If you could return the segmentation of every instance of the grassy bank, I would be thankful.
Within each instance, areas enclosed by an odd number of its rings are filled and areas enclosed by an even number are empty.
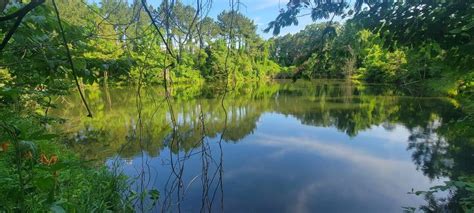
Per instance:
[[[57,136],[48,133],[36,119],[31,117],[20,117],[2,113],[2,118],[6,118],[1,122],[0,163],[0,199],[3,203],[0,207],[0,212],[44,212],[48,211],[59,212],[83,212],[128,211],[132,208],[122,195],[127,189],[127,180],[123,175],[103,166],[92,166],[83,161],[66,147],[57,141]]]

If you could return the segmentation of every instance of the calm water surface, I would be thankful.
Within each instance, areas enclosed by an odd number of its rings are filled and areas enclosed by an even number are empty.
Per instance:
[[[456,119],[463,116],[451,100],[396,92],[388,87],[379,85],[359,85],[337,81],[316,81],[312,82],[296,82],[264,83],[239,86],[225,96],[222,107],[221,101],[223,88],[210,87],[174,87],[171,92],[172,98],[167,100],[161,87],[144,89],[139,97],[135,87],[114,88],[92,87],[86,91],[95,116],[91,119],[86,118],[79,99],[75,96],[58,99],[61,111],[55,111],[57,115],[67,119],[61,129],[70,135],[68,143],[86,158],[118,168],[130,177],[132,188],[138,192],[158,190],[161,195],[155,205],[148,198],[137,204],[137,210],[159,212],[198,212],[202,211],[231,212],[402,212],[404,207],[418,207],[427,203],[424,197],[407,193],[419,190],[425,190],[465,171],[472,171],[469,153],[465,156],[454,150],[453,146],[462,146],[464,138],[456,131]]]

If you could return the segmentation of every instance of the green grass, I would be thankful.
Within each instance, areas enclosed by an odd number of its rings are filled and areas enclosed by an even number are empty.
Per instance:
[[[110,211],[117,212],[123,212],[132,211],[132,208],[124,198],[123,194],[127,189],[127,178],[120,174],[115,174],[104,166],[96,167],[80,160],[77,156],[62,145],[52,140],[44,140],[42,141],[36,141],[33,146],[35,150],[23,150],[22,157],[22,163],[18,164],[17,150],[12,144],[7,151],[0,151],[0,199],[3,203],[0,207],[0,212],[44,212],[48,211],[59,212],[105,212]],[[58,158],[58,161],[49,165],[40,159],[42,153],[48,158],[55,154]],[[20,183],[18,166],[19,165],[22,177],[22,181]]]

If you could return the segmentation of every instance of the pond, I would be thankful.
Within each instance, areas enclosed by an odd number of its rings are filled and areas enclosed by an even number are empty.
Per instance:
[[[419,207],[429,202],[422,196],[417,196],[409,192],[428,189],[458,175],[472,171],[472,148],[463,135],[467,130],[457,122],[463,115],[454,101],[445,98],[424,96],[409,90],[401,92],[384,85],[367,85],[335,80],[272,82],[231,86],[224,97],[224,88],[213,86],[175,86],[167,92],[172,96],[167,99],[163,87],[145,87],[138,95],[136,86],[107,88],[95,85],[86,89],[86,94],[94,114],[93,118],[86,118],[83,107],[77,94],[57,99],[58,109],[54,114],[67,120],[59,129],[69,136],[67,142],[85,159],[93,159],[130,176],[132,190],[137,192],[150,191],[159,192],[159,199],[155,203],[149,198],[135,204],[138,211],[189,212],[209,211],[242,212],[402,212],[404,207]]]

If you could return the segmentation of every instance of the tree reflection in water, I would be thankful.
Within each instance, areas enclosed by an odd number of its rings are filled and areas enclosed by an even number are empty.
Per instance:
[[[430,179],[448,178],[455,179],[461,176],[471,177],[474,173],[473,158],[474,149],[472,121],[462,119],[466,116],[447,99],[412,94],[408,95],[384,85],[364,85],[338,81],[328,81],[306,82],[301,81],[296,83],[280,82],[239,85],[226,95],[223,108],[219,98],[224,89],[214,86],[197,86],[190,88],[183,88],[175,85],[169,95],[160,87],[145,87],[139,96],[130,88],[101,88],[96,85],[85,90],[96,117],[84,120],[79,114],[80,100],[73,96],[60,104],[65,105],[62,111],[54,111],[56,115],[67,119],[66,123],[61,129],[70,133],[69,144],[86,159],[96,159],[99,164],[115,156],[119,159],[135,159],[138,155],[143,160],[169,153],[167,164],[171,170],[164,186],[160,191],[161,196],[158,205],[161,211],[180,209],[187,191],[201,179],[201,211],[211,210],[217,199],[223,201],[223,152],[220,142],[237,143],[246,137],[253,134],[257,127],[260,117],[265,113],[273,112],[296,118],[304,125],[335,128],[351,137],[355,137],[361,132],[366,131],[375,126],[381,126],[388,131],[393,131],[396,125],[403,125],[410,133],[407,150],[412,153],[412,160],[419,170]],[[153,173],[146,161],[142,161],[144,171],[138,173],[139,186],[138,191],[150,190],[149,186],[154,185],[158,175],[148,175]],[[186,168],[186,161],[200,156],[200,171],[184,181],[183,174],[186,170],[194,170],[194,165]],[[212,148],[218,143],[217,149]]]

